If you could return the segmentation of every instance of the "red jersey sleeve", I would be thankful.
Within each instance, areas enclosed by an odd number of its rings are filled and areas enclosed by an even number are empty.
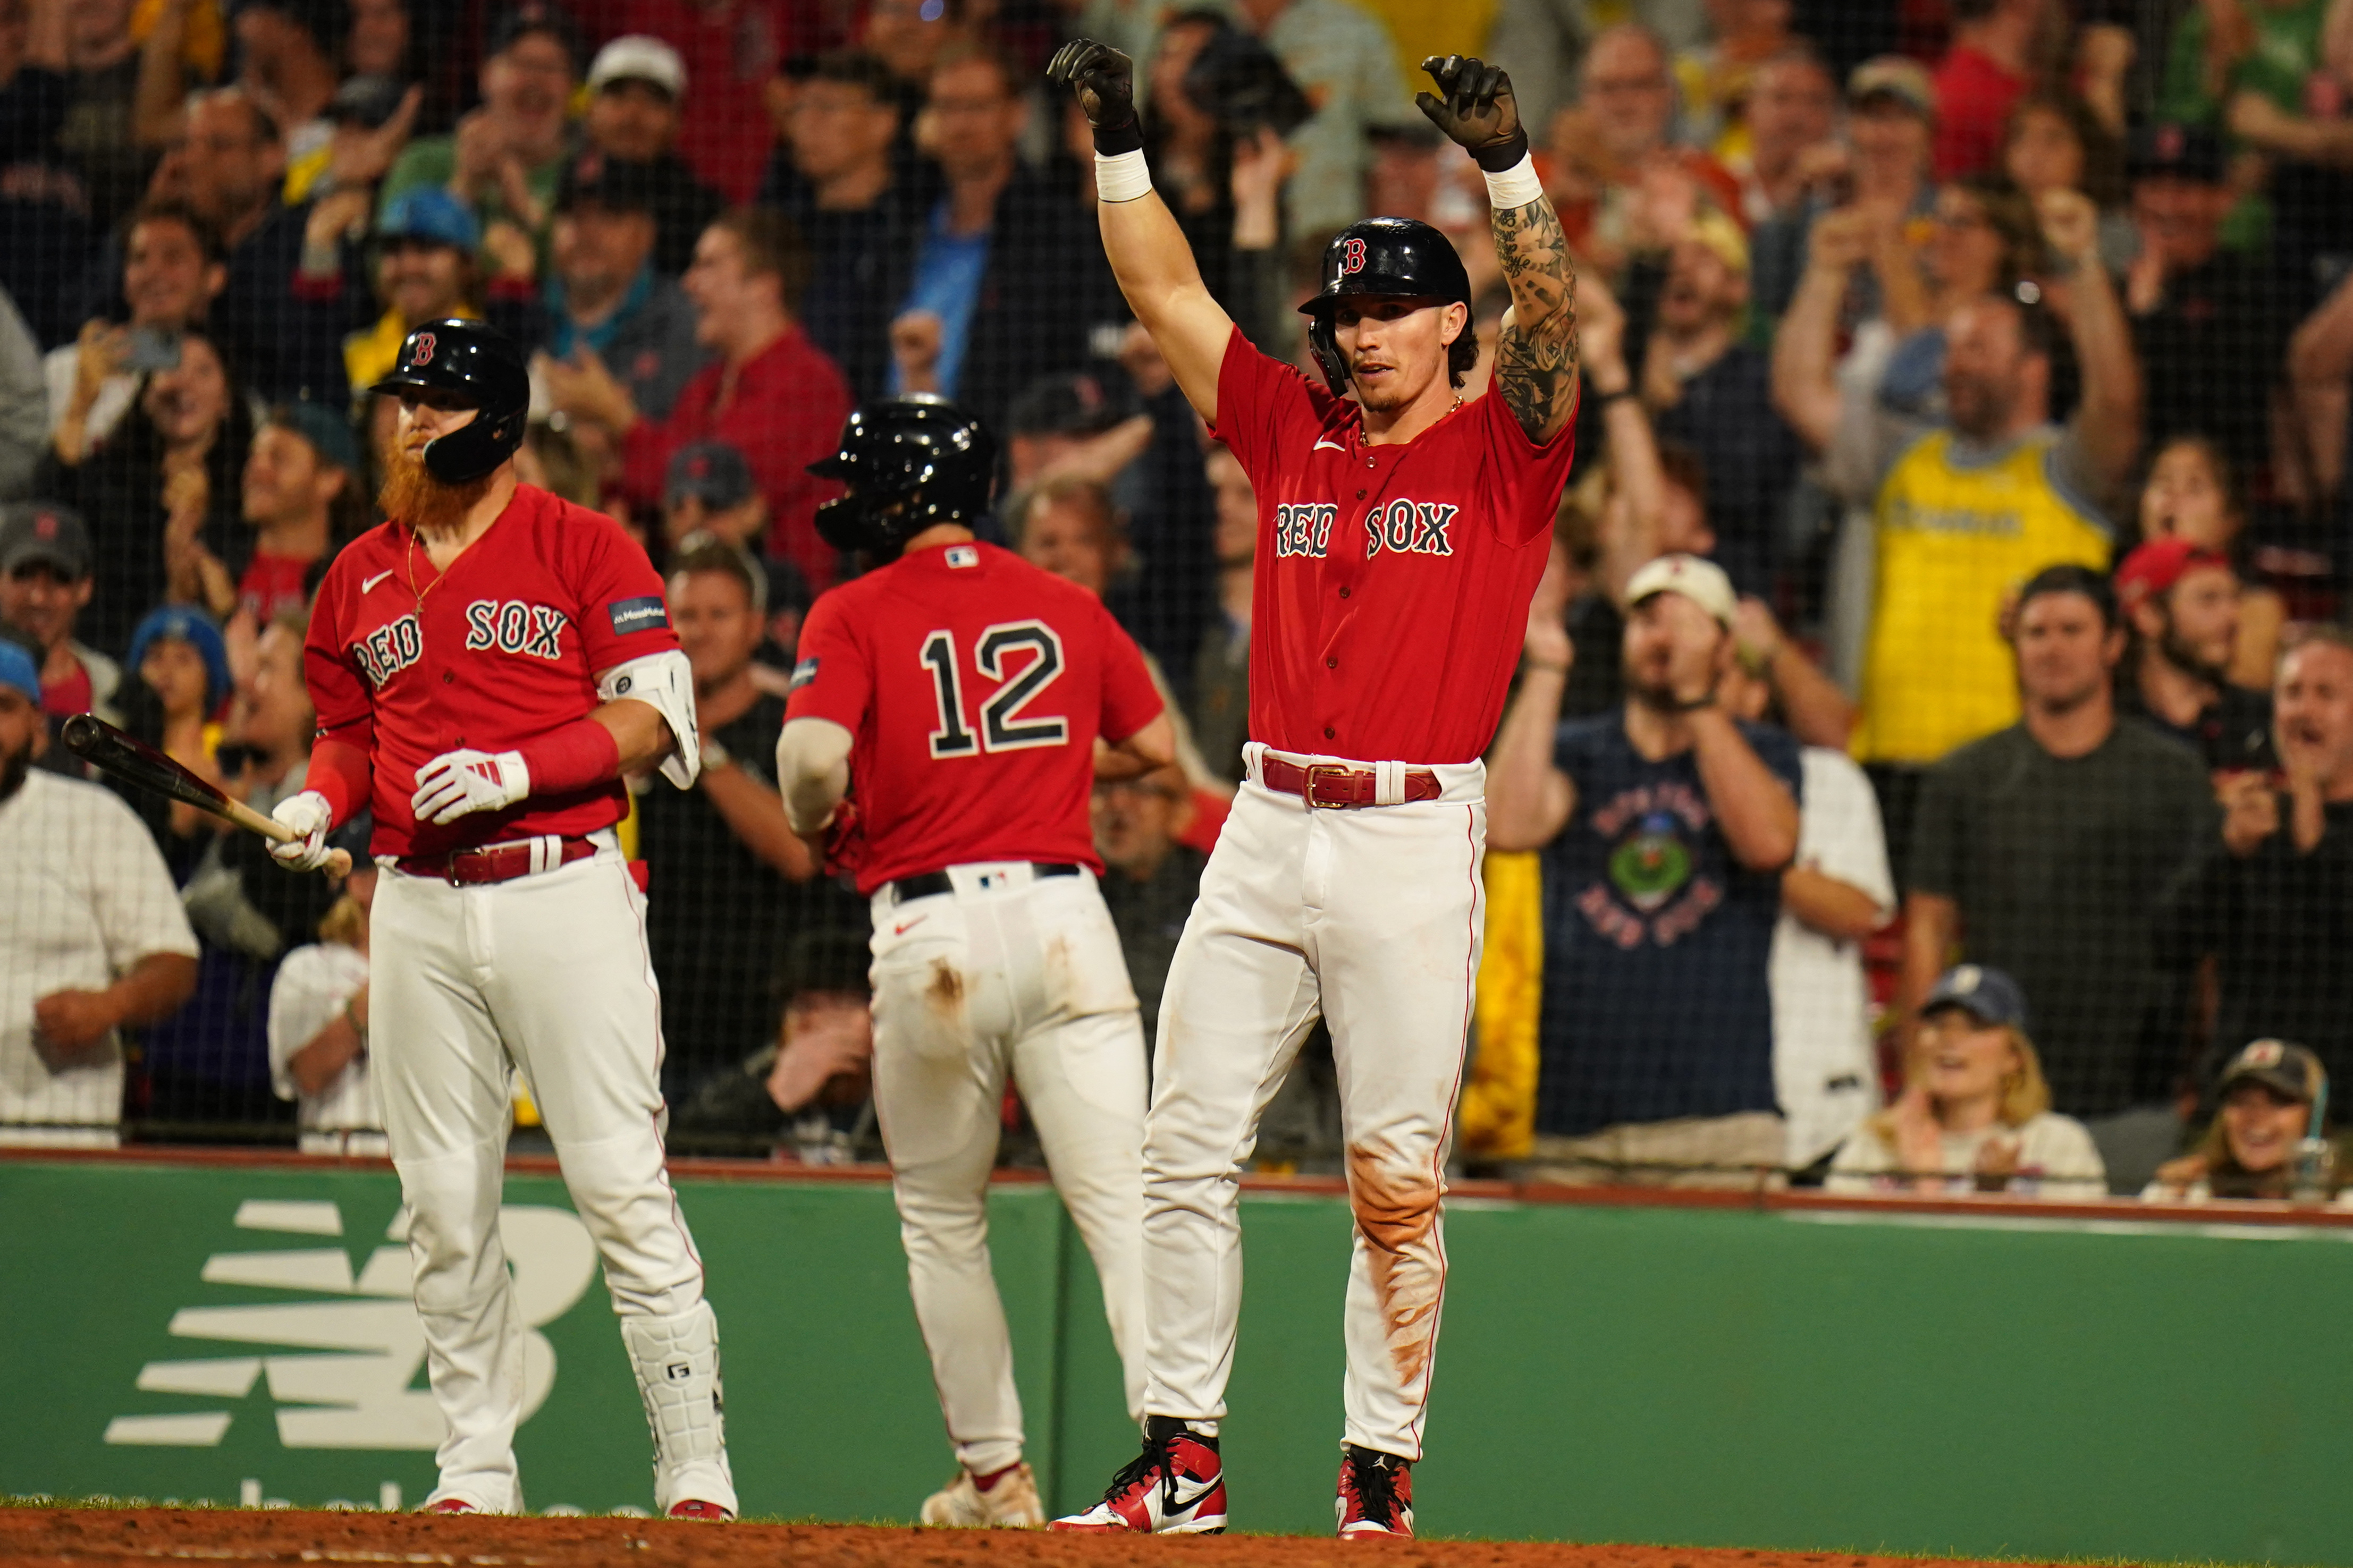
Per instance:
[[[581,645],[590,671],[596,675],[629,661],[679,647],[668,613],[662,583],[643,549],[609,516],[561,503],[565,510],[559,522],[572,549],[568,575],[579,604]]]
[[[1232,452],[1254,482],[1270,472],[1280,460],[1285,438],[1304,435],[1308,440],[1322,428],[1334,400],[1315,390],[1297,370],[1258,352],[1237,326],[1229,338],[1219,372],[1217,417],[1211,433]]]
[[[1099,733],[1107,743],[1115,744],[1139,732],[1164,710],[1166,704],[1134,642],[1106,608],[1097,605],[1103,667]]]
[[[374,712],[372,692],[361,670],[353,662],[345,628],[351,593],[351,574],[341,561],[330,568],[312,609],[304,647],[304,682],[315,710],[318,736],[342,741],[364,751],[373,751]]]
[[[874,675],[867,654],[844,612],[845,594],[838,591],[820,595],[812,606],[797,644],[797,659],[787,700],[786,721],[802,718],[819,718],[835,721],[857,735],[872,707]]]
[[[1492,390],[1471,406],[1492,494],[1492,514],[1498,536],[1514,546],[1525,543],[1552,528],[1575,452],[1574,419],[1544,446],[1532,441],[1499,392]]]

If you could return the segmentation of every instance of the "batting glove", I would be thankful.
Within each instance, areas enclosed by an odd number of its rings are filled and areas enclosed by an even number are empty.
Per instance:
[[[296,871],[308,872],[320,868],[330,855],[324,837],[332,824],[332,807],[324,795],[316,791],[305,790],[280,803],[271,814],[274,819],[301,836],[286,842],[269,844],[269,854],[282,866]]]
[[[1050,83],[1071,89],[1093,130],[1096,152],[1107,157],[1141,149],[1143,142],[1133,95],[1133,60],[1118,49],[1091,39],[1078,38],[1062,47],[1049,65],[1047,75]]]
[[[1427,91],[1417,93],[1416,105],[1442,132],[1470,153],[1485,173],[1500,174],[1513,169],[1530,152],[1529,137],[1522,125],[1509,76],[1500,68],[1487,66],[1475,57],[1450,56],[1426,58],[1421,66],[1439,89],[1439,96]]]
[[[417,772],[412,808],[417,819],[440,825],[477,812],[500,810],[524,799],[530,793],[529,771],[520,752],[512,751],[492,754],[471,749],[459,749],[434,758]]]

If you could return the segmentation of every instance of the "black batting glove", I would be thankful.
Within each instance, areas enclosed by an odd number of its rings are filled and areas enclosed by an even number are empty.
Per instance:
[[[1092,129],[1095,149],[1099,155],[1111,156],[1140,150],[1144,142],[1133,97],[1133,61],[1122,52],[1099,41],[1079,37],[1060,47],[1048,67],[1048,81],[1071,89]]]
[[[1417,93],[1416,105],[1444,134],[1466,150],[1487,174],[1504,174],[1529,153],[1529,139],[1522,124],[1508,75],[1501,68],[1489,66],[1474,57],[1451,56],[1426,58],[1420,68],[1432,78],[1440,93]]]

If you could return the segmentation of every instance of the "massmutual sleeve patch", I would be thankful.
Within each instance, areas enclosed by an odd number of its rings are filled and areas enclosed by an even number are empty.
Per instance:
[[[794,668],[787,688],[788,692],[797,690],[808,685],[816,679],[820,665],[818,658],[807,658],[800,660]]]
[[[657,595],[610,601],[607,605],[613,633],[617,636],[669,627],[670,624],[664,599]]]

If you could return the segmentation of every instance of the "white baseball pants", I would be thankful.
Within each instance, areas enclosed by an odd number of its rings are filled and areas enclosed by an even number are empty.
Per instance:
[[[409,1213],[416,1301],[426,1331],[429,1384],[449,1427],[439,1451],[440,1489],[497,1511],[522,1506],[512,1441],[521,1416],[522,1328],[498,1231],[509,1113],[509,1062],[521,1069],[553,1141],[573,1203],[598,1247],[617,1314],[647,1321],[628,1341],[635,1362],[659,1364],[675,1343],[706,1347],[681,1382],[708,1387],[718,1373],[700,1260],[664,1169],[659,996],[644,936],[644,902],[608,833],[594,858],[503,883],[463,887],[388,869],[378,889],[371,926],[371,1060],[387,1135]],[[666,1507],[681,1462],[696,1469],[691,1494],[732,1505],[723,1447],[714,1453],[666,1455],[670,1475],[658,1465],[657,1497]],[[690,1434],[684,1447],[712,1445]]]
[[[1022,1459],[1024,1432],[1003,1308],[991,1271],[985,1199],[998,1142],[1005,1082],[1009,1070],[1037,1127],[1054,1183],[1096,1266],[1112,1336],[1124,1366],[1127,1409],[1140,1420],[1143,1396],[1142,1198],[1141,1149],[1146,1091],[1145,1043],[1118,937],[1092,874],[1038,878],[1025,862],[951,867],[953,891],[895,903],[886,889],[873,898],[874,1105],[891,1163],[913,1303],[956,1458],[972,1474],[987,1475]]]
[[[1444,794],[1436,801],[1345,810],[1316,809],[1258,784],[1264,745],[1245,747],[1246,778],[1219,840],[1172,963],[1160,1016],[1145,1142],[1145,1270],[1149,1332],[1147,1412],[1209,1423],[1222,1419],[1237,1332],[1242,1275],[1237,1181],[1254,1147],[1259,1121],[1319,1015],[1330,1024],[1337,1071],[1356,1237],[1345,1310],[1345,1441],[1418,1460],[1447,1267],[1439,1207],[1483,931],[1484,764],[1436,766]],[[1273,752],[1302,766],[1321,759]]]

